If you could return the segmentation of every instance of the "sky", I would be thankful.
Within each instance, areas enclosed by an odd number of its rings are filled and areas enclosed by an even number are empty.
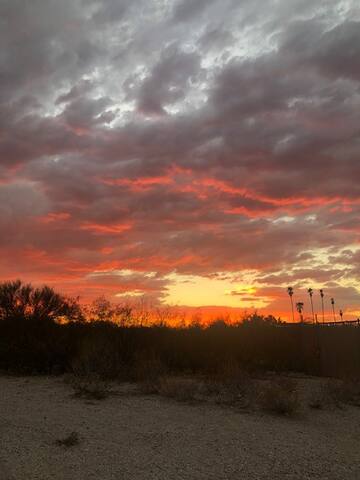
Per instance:
[[[176,305],[190,308],[213,307],[214,311],[256,311],[289,317],[288,284],[295,288],[294,300],[305,302],[305,316],[310,314],[307,287],[314,287],[315,310],[320,309],[319,287],[325,290],[326,310],[330,309],[330,296],[349,319],[360,314],[360,3],[356,0],[0,0],[0,281],[18,278],[38,284],[47,283],[70,295],[79,295],[85,301],[104,295],[114,302],[143,298],[155,305]]]

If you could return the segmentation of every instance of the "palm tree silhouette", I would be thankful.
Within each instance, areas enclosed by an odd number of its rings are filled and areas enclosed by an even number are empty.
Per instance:
[[[322,305],[322,318],[324,324],[324,293],[323,289],[320,289],[320,293]]]
[[[343,321],[343,311],[344,310],[340,309],[339,314],[341,318],[341,321]]]
[[[332,296],[331,301],[333,313],[334,322],[336,322],[335,307],[335,301],[333,297]]]
[[[302,324],[303,320],[303,315],[302,315],[304,304],[303,302],[297,302],[296,304],[296,308],[299,314],[300,318],[300,321]]]
[[[313,303],[313,290],[312,288],[308,288],[308,293],[310,297],[311,307],[312,311],[313,323],[315,323],[315,317]]]
[[[289,286],[287,289],[287,291],[291,301],[292,315],[293,322],[295,322],[294,313],[293,296],[294,292],[293,287]]]

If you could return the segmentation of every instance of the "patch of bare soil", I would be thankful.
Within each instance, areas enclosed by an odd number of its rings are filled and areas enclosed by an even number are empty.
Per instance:
[[[327,408],[322,399],[317,400],[311,408],[306,400],[302,402],[307,405],[299,415],[292,417],[269,414],[259,410],[251,413],[243,409],[208,403],[186,403],[156,395],[140,394],[131,387],[120,386],[112,389],[112,394],[101,400],[75,397],[69,386],[60,378],[17,378],[1,377],[0,382],[0,480],[118,480],[237,479],[291,479],[358,480],[360,476],[360,453],[358,447],[360,436],[360,408],[353,406]],[[308,392],[317,381],[300,379],[301,389]]]

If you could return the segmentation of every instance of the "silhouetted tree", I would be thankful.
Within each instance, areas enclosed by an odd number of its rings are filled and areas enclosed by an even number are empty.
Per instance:
[[[84,309],[87,320],[94,321],[101,321],[99,322],[109,321],[113,321],[114,309],[110,301],[107,300],[104,296],[100,296],[92,301],[92,302],[88,307],[84,307]]]
[[[322,305],[322,320],[324,324],[324,316],[325,318],[324,313],[324,293],[323,289],[320,289],[320,293]]]
[[[11,318],[24,319],[32,319],[41,321],[46,320],[54,321],[62,319],[71,320],[81,320],[82,316],[81,309],[77,299],[68,298],[56,292],[52,288],[45,286],[36,289],[30,284],[24,284],[19,280],[0,283],[0,320]]]
[[[128,305],[113,304],[102,295],[94,300],[90,305],[84,307],[84,314],[87,320],[92,321],[108,322],[112,322],[122,326],[129,326],[133,324],[133,309]]]
[[[334,298],[331,298],[331,303],[333,312],[333,316],[334,322],[336,321],[335,308],[335,302]]]
[[[293,299],[293,295],[294,291],[293,292],[293,287],[289,286],[287,289],[287,291],[291,301],[292,315],[293,322],[295,322],[294,311]]]
[[[313,323],[315,323],[315,317],[313,303],[313,290],[312,288],[308,288],[308,293],[310,297],[311,308],[312,310]]]
[[[296,308],[299,314],[300,318],[300,322],[303,322],[303,315],[302,315],[304,304],[303,302],[297,302],[296,304]]]
[[[256,312],[253,313],[245,317],[242,322],[243,325],[262,326],[262,325],[271,326],[280,325],[285,323],[287,323],[280,320],[282,319],[278,318],[277,318],[272,315],[266,315],[268,316],[261,315]]]

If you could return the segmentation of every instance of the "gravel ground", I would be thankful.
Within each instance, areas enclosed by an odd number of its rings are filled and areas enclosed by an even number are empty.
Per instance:
[[[206,405],[188,405],[154,396],[118,395],[99,402],[74,399],[68,386],[59,378],[15,378],[1,377],[0,382],[0,480],[121,480],[234,479],[292,479],[360,480],[360,454],[358,446],[360,438],[360,409],[348,408],[343,410],[321,411],[308,410],[295,419],[243,412],[229,408]],[[79,432],[80,444],[69,448],[56,445],[56,440],[65,437],[73,431]]]

